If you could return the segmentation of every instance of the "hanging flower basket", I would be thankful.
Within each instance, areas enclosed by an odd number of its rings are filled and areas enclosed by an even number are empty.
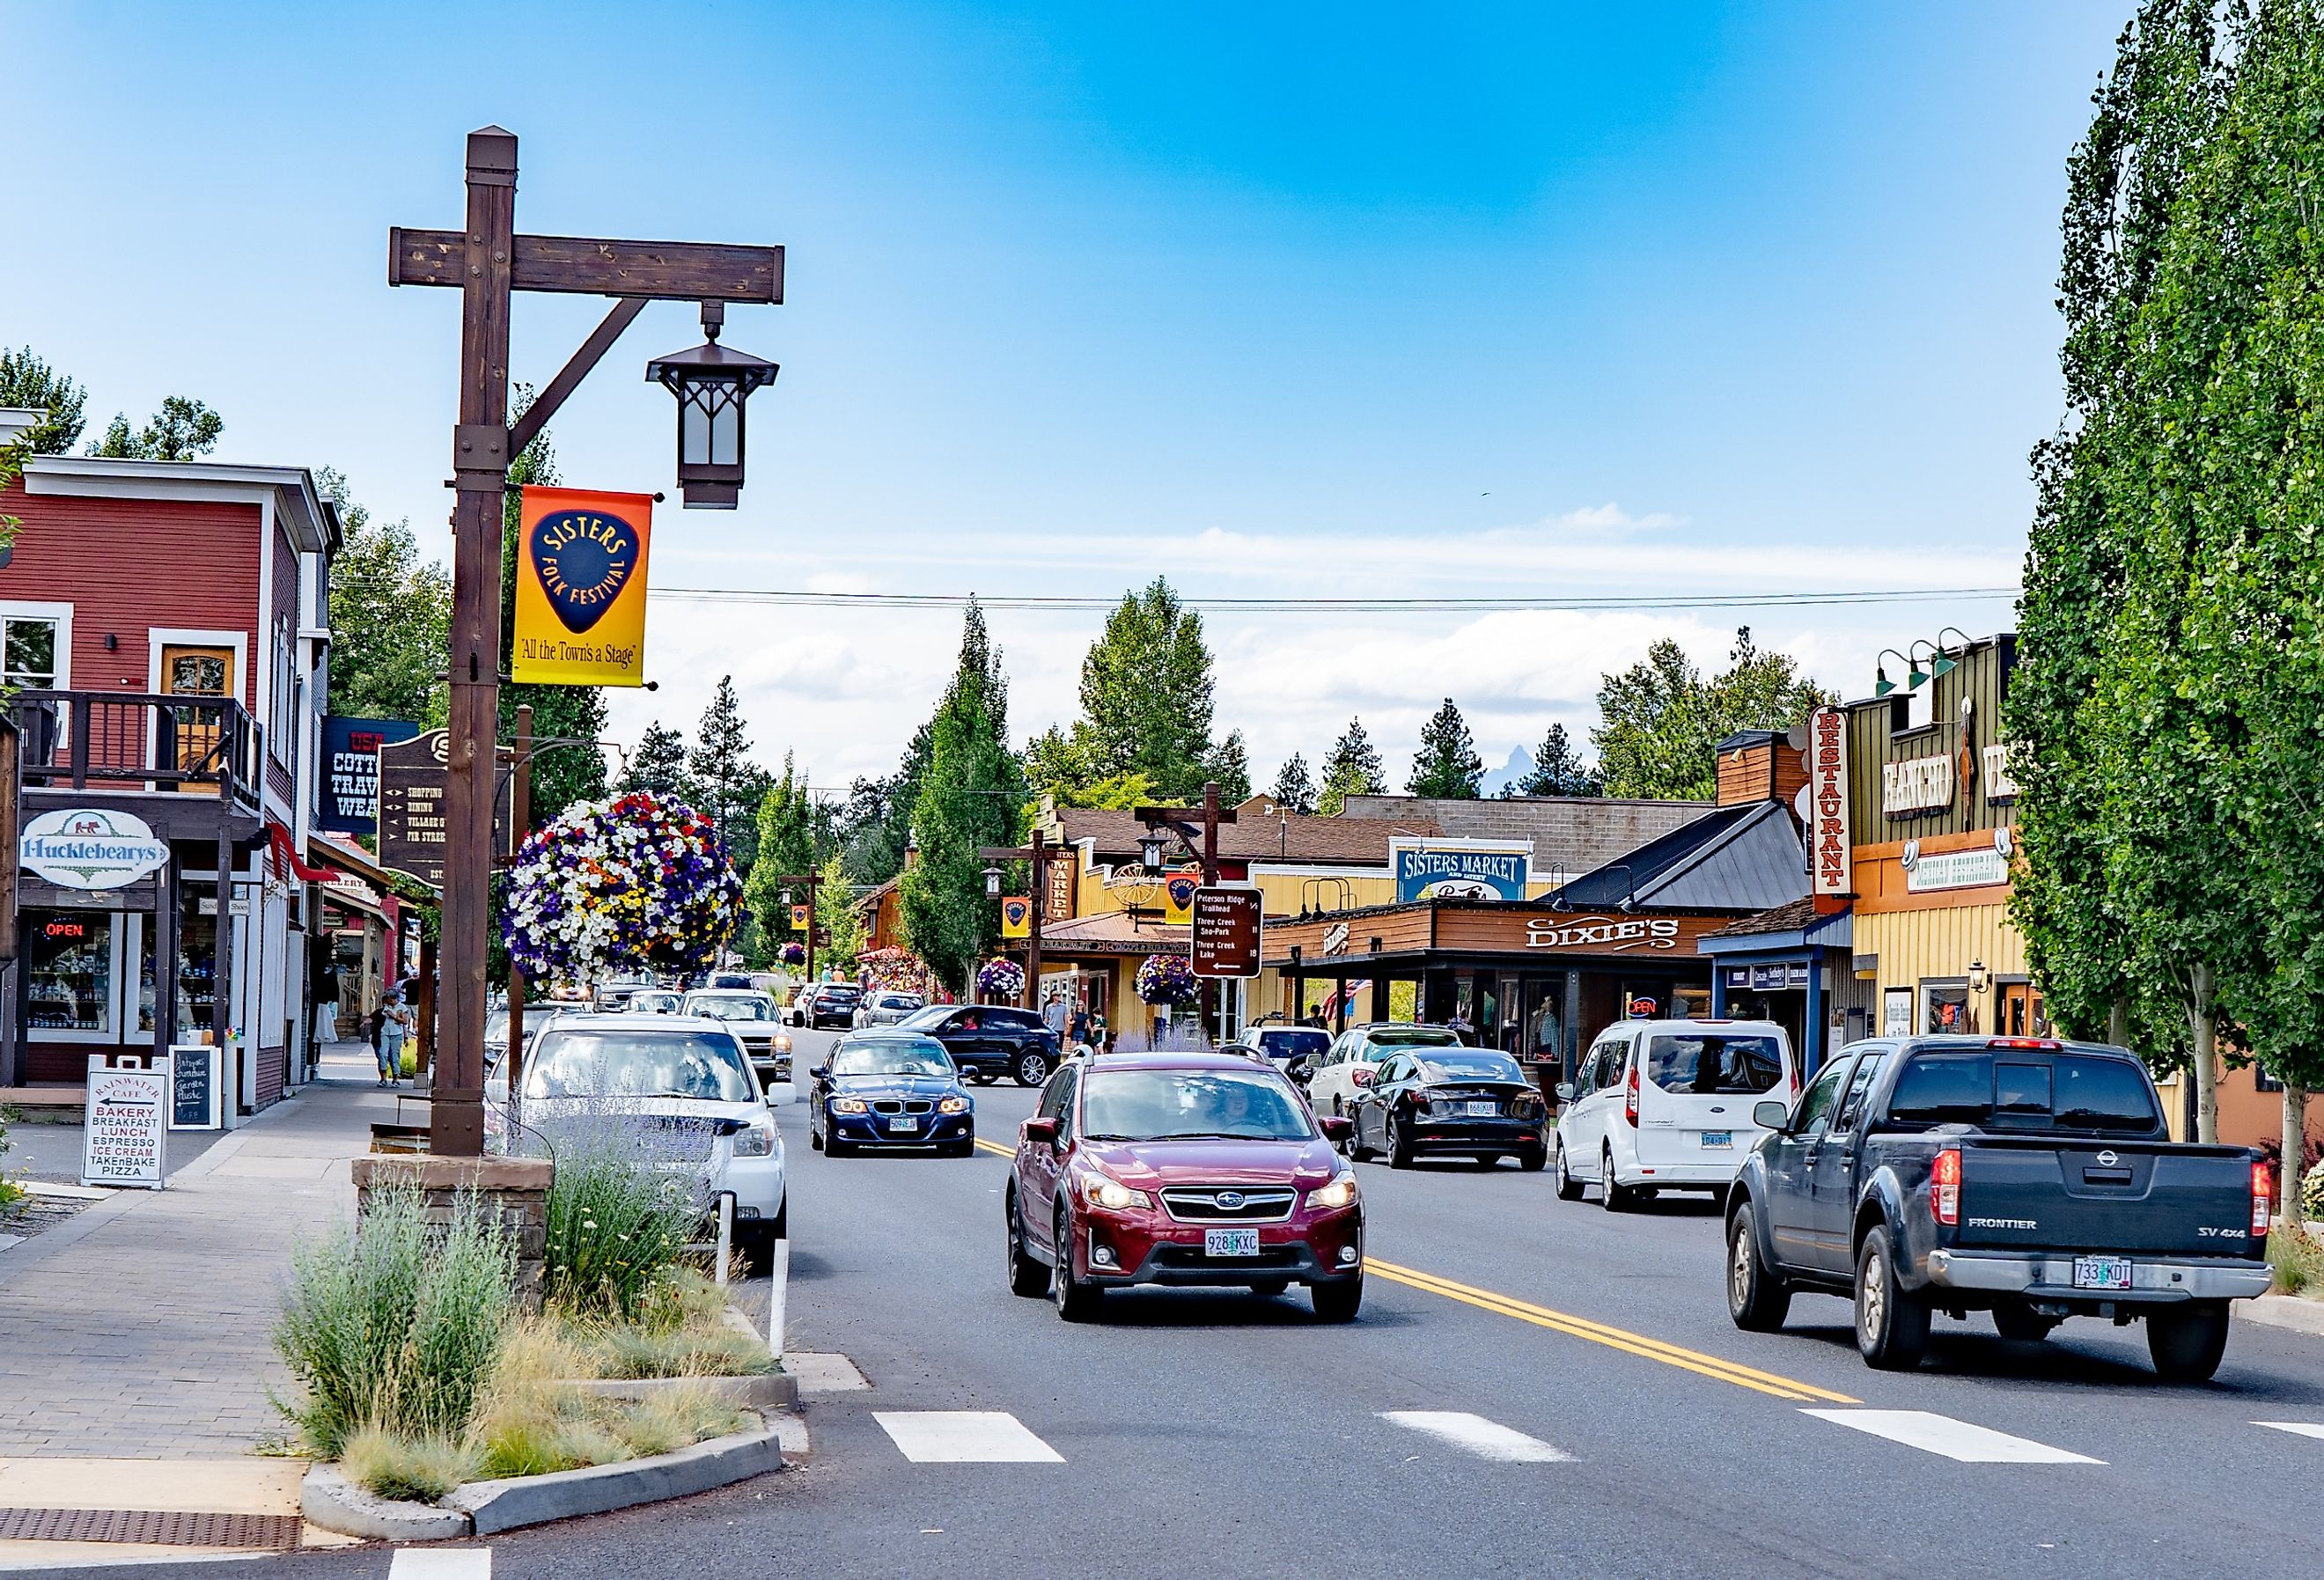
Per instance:
[[[987,961],[979,968],[976,980],[981,995],[989,1002],[1012,1002],[1021,997],[1025,984],[1024,967],[1014,960],[1001,957]]]
[[[1148,956],[1139,967],[1135,979],[1135,989],[1141,1000],[1152,1005],[1179,1007],[1194,1003],[1200,995],[1200,982],[1194,975],[1189,956],[1172,954],[1157,954]]]
[[[688,973],[709,967],[741,920],[742,886],[711,821],[681,803],[638,791],[607,802],[577,804],[527,838],[511,872],[503,926],[511,957],[534,981],[586,980],[619,969]]]
[[[783,945],[780,954],[781,962],[788,966],[802,966],[806,960],[806,949],[803,943],[793,941]]]

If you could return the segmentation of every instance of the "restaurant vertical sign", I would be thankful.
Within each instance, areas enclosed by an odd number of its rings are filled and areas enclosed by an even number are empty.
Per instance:
[[[1809,742],[1807,750],[1809,866],[1812,895],[1820,899],[1843,899],[1852,895],[1851,833],[1849,818],[1846,715],[1842,709],[1829,707],[1817,709],[1808,720]]]

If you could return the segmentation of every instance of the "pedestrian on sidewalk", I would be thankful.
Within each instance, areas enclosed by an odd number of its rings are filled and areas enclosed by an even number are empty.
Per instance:
[[[391,993],[382,1006],[378,1049],[378,1058],[382,1086],[392,1087],[399,1083],[404,1042],[413,1022],[411,1012],[406,1007],[400,992]]]

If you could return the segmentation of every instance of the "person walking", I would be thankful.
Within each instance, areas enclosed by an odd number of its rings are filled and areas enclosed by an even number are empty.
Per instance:
[[[1067,1023],[1067,1008],[1062,993],[1053,990],[1045,1000],[1042,1012],[1042,1018],[1045,1023],[1062,1039],[1065,1031]]]
[[[401,992],[390,994],[382,1006],[381,1023],[377,1043],[381,1086],[385,1088],[396,1086],[400,1080],[403,1046],[413,1022],[411,1011],[404,1004]]]

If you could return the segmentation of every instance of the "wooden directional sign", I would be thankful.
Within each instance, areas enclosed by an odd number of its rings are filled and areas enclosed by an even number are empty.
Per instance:
[[[379,752],[378,798],[378,855],[381,865],[441,892],[444,881],[447,826],[447,732],[438,728],[404,742],[382,744]],[[493,850],[505,854],[512,848],[508,788],[510,767],[503,763],[496,780]]]
[[[1197,977],[1229,979],[1255,977],[1259,975],[1263,936],[1263,903],[1259,890],[1249,887],[1206,886],[1196,889],[1191,907],[1192,968]]]

